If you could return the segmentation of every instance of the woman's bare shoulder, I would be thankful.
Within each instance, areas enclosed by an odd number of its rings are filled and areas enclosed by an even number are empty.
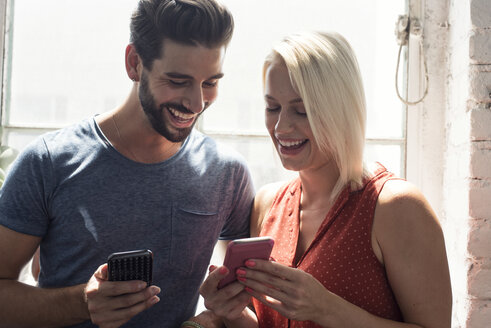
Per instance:
[[[414,185],[406,180],[398,179],[392,179],[387,181],[381,191],[378,199],[377,206],[382,207],[390,212],[393,211],[398,212],[405,209],[416,210],[430,207],[429,203],[419,189]]]
[[[373,232],[379,244],[388,244],[392,246],[395,244],[405,245],[400,243],[404,241],[412,244],[420,242],[421,238],[428,237],[436,237],[441,235],[441,228],[438,219],[431,206],[420,190],[412,184],[404,180],[398,180],[394,179],[386,182],[379,196],[375,211]]]
[[[285,185],[285,181],[277,181],[279,182],[270,183],[265,185],[259,189],[256,195],[256,199],[259,205],[263,207],[269,208],[271,206],[274,199],[281,186]]]
[[[258,236],[261,230],[263,220],[266,215],[271,207],[277,193],[281,186],[285,185],[285,181],[280,181],[278,182],[270,183],[263,186],[258,190],[255,196],[253,207],[251,215],[251,236]]]

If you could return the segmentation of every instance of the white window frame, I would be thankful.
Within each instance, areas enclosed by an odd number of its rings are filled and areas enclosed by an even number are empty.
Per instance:
[[[1,109],[0,113],[0,117],[3,127],[3,111],[4,107],[3,103],[4,97],[4,75],[3,77],[4,69],[5,47],[5,41],[7,14],[6,16],[7,4],[7,0],[0,0],[0,49],[2,49],[2,55],[0,59],[0,72],[1,86],[0,103]]]
[[[409,17],[418,20],[423,30],[423,47],[420,47],[419,39],[411,35],[409,39],[405,79],[407,99],[412,100],[420,99],[425,92],[425,60],[429,61],[427,65],[429,69],[429,91],[424,100],[416,105],[406,107],[406,179],[417,186],[428,200],[438,217],[444,217],[443,206],[443,194],[442,190],[443,182],[445,128],[445,116],[444,111],[446,99],[446,92],[444,80],[446,68],[438,67],[437,59],[431,58],[440,58],[441,49],[428,46],[437,38],[443,36],[432,26],[425,26],[425,9],[433,4],[426,4],[426,0],[407,0],[408,12]]]

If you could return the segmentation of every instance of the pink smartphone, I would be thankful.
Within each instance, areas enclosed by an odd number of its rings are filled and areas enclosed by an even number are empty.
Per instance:
[[[244,262],[250,259],[260,259],[269,260],[270,255],[275,241],[270,237],[254,237],[252,238],[246,238],[233,240],[228,245],[223,265],[229,269],[229,274],[219,282],[218,288],[220,289],[236,280],[236,275],[235,271],[239,268],[245,266]]]

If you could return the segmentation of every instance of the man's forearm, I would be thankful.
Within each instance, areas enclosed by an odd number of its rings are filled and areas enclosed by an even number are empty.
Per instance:
[[[73,325],[91,319],[84,298],[84,292],[85,284],[62,288],[53,288],[53,289],[33,287],[13,280],[4,279],[0,279],[0,314],[1,320],[0,327],[44,327]]]

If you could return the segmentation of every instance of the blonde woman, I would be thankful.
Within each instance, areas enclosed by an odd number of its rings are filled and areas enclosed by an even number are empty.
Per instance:
[[[347,41],[336,33],[305,33],[287,37],[275,47],[265,63],[263,72],[266,126],[284,167],[298,172],[298,178],[285,184],[264,186],[256,196],[251,221],[251,236],[271,236],[276,240],[271,261],[249,260],[236,273],[239,281],[218,291],[217,284],[229,271],[224,266],[212,271],[201,288],[206,307],[222,317],[227,327],[290,327],[437,328],[450,327],[452,296],[443,234],[437,219],[425,198],[414,186],[388,172],[381,164],[365,165],[363,159],[366,113],[364,92],[356,58]]]

